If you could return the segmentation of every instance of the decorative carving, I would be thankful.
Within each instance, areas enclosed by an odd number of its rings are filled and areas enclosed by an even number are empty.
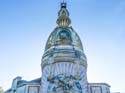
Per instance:
[[[77,81],[77,78],[75,76],[69,75],[60,74],[52,78],[48,78],[49,84],[48,89],[48,93],[82,93],[82,89],[80,84],[79,81],[78,79]]]

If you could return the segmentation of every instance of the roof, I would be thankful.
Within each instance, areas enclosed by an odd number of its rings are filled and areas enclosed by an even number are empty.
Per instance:
[[[28,85],[40,84],[41,80],[41,78],[39,78],[29,81],[24,80],[18,81],[18,85],[16,86]]]
[[[21,80],[17,82],[17,87],[28,85],[40,85],[41,79],[42,78],[38,78],[30,81],[22,80]],[[6,91],[5,92],[5,93],[11,91],[12,89],[11,88]]]
[[[87,84],[91,86],[92,85],[105,85],[109,87],[111,87],[109,84],[105,83],[89,83]]]

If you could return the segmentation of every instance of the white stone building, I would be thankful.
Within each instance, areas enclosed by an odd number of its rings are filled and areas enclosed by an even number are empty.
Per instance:
[[[13,80],[11,88],[6,91],[5,93],[110,93],[110,87],[108,84],[104,83],[88,83],[87,76],[86,71],[87,73],[87,59],[83,49],[82,43],[78,35],[72,27],[70,26],[71,22],[70,18],[69,17],[69,13],[66,7],[66,3],[61,3],[61,8],[59,12],[58,13],[57,26],[54,30],[50,35],[47,41],[44,53],[42,58],[41,65],[42,73],[42,77],[35,79],[31,81],[22,80],[21,77],[17,77]]]

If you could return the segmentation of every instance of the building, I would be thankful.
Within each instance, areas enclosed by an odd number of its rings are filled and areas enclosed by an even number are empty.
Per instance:
[[[13,80],[11,88],[6,91],[5,93],[110,93],[110,87],[108,84],[104,83],[88,83],[86,71],[87,71],[87,59],[83,49],[82,43],[78,35],[72,27],[71,25],[70,27],[71,21],[71,20],[69,17],[69,13],[67,9],[66,3],[61,3],[61,8],[59,12],[58,13],[57,26],[50,35],[47,41],[44,53],[42,57],[41,66],[42,73],[42,77],[35,79],[31,81],[22,80],[21,77],[17,77]]]

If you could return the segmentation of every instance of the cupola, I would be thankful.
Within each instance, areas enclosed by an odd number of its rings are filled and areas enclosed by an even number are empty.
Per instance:
[[[70,25],[71,21],[69,17],[69,13],[67,9],[66,10],[66,6],[67,8],[66,3],[61,3],[61,8],[59,12],[58,11],[58,16],[57,23],[59,27],[63,27],[68,26]]]
[[[71,22],[70,18],[69,17],[69,13],[67,9],[66,10],[67,6],[66,6],[67,4],[65,3],[61,3],[61,8],[58,13],[58,17],[57,22],[58,25],[50,35],[46,44],[45,51],[51,48],[56,47],[61,47],[59,46],[66,47],[71,47],[77,49],[81,51],[83,51],[83,47],[80,39],[78,35],[71,26],[69,26]]]

